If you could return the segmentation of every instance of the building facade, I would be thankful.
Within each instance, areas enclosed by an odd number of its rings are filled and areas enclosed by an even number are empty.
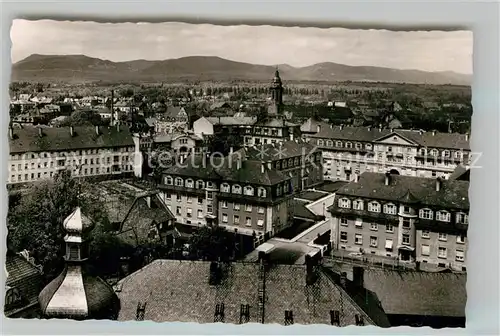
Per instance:
[[[354,181],[339,189],[336,194],[335,203],[328,209],[332,214],[331,228],[333,249],[359,253],[366,256],[386,257],[409,263],[417,263],[426,268],[448,268],[456,270],[465,270],[469,205],[468,196],[469,181],[430,179],[407,176],[373,173],[364,173]]]
[[[337,126],[324,127],[320,126],[316,134],[305,135],[308,142],[319,147],[323,153],[325,168],[325,179],[349,181],[353,180],[355,176],[367,172],[378,172],[382,173],[389,171],[394,174],[432,178],[442,177],[446,179],[452,174],[456,166],[460,164],[466,166],[470,165],[471,158],[468,134],[428,132],[407,130],[396,130],[367,127]]]
[[[136,148],[132,135],[126,126],[119,126],[113,127],[99,127],[89,126],[58,128],[47,128],[27,127],[17,130],[9,128],[9,143],[10,147],[8,184],[20,184],[33,182],[52,177],[60,170],[70,170],[74,176],[87,177],[129,175],[133,174],[135,153]]]

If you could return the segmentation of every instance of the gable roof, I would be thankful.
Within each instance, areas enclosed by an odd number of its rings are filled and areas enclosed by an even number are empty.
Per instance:
[[[341,314],[342,325],[354,323],[354,314],[361,314],[367,323],[386,327],[390,325],[385,315],[363,310],[349,294],[338,285],[319,268],[318,278],[313,285],[306,285],[306,267],[302,265],[273,265],[262,274],[265,278],[265,293],[264,314],[259,309],[259,287],[261,271],[259,263],[250,263],[236,262],[220,265],[223,276],[219,284],[209,285],[211,262],[197,261],[156,260],[151,264],[121,280],[118,285],[121,307],[118,320],[124,321],[135,319],[138,303],[146,303],[144,319],[159,322],[167,321],[209,323],[214,322],[216,304],[224,304],[224,322],[240,324],[240,305],[249,305],[249,323],[262,323],[262,315],[265,323],[273,323],[284,324],[285,310],[292,310],[294,323],[303,324],[330,324],[330,310],[338,310]]]
[[[390,181],[389,185],[385,185],[385,174],[366,172],[359,176],[359,182],[352,182],[340,188],[336,194],[341,195],[398,202],[405,202],[409,200],[413,203],[418,202],[419,204],[448,209],[454,209],[469,210],[469,200],[468,195],[469,181],[446,180],[442,180],[440,191],[436,191],[436,180],[411,176],[395,175],[390,175]]]
[[[54,128],[48,127],[42,129],[42,136],[40,136],[40,128],[28,126],[22,128],[14,131],[14,139],[9,138],[10,153],[43,152],[44,151],[61,151],[76,150],[96,148],[110,148],[117,147],[134,146],[133,136],[126,125],[120,125],[118,131],[117,127],[99,127],[99,135],[97,135],[95,126],[78,126],[73,128],[74,131],[72,136],[69,128]]]

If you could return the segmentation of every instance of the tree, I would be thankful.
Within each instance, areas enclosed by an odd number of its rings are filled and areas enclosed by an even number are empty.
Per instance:
[[[220,153],[224,156],[228,155],[231,149],[231,148],[235,151],[239,149],[242,144],[243,139],[241,135],[235,134],[229,134],[227,135],[219,135],[207,136],[205,142],[205,146],[209,153]]]
[[[63,171],[50,180],[45,180],[33,185],[25,196],[21,198],[18,204],[10,208],[7,217],[8,236],[7,240],[9,248],[17,252],[27,249],[38,263],[42,264],[44,273],[49,279],[57,275],[63,264],[63,256],[65,251],[63,238],[65,234],[62,225],[65,218],[79,205],[84,213],[94,222],[96,227],[91,237],[97,240],[112,242],[115,238],[109,233],[110,225],[102,204],[98,199],[85,192],[91,187],[82,181],[81,185],[77,180],[71,178],[69,171]],[[91,244],[90,254],[99,259],[100,252],[96,248],[96,244]]]
[[[191,258],[204,260],[217,261],[228,261],[234,259],[235,252],[235,235],[221,227],[215,227],[203,226],[191,236],[188,242],[189,246],[189,250]]]

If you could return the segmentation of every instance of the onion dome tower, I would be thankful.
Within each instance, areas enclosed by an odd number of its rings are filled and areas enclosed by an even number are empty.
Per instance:
[[[66,244],[65,265],[63,272],[46,286],[39,295],[39,302],[42,314],[47,318],[63,318],[79,320],[94,319],[116,319],[120,308],[119,300],[111,286],[101,279],[90,275],[86,266],[86,262],[88,255],[88,243],[93,226],[92,222],[87,216],[83,215],[81,210],[78,206],[64,221],[63,226],[67,234],[64,239]]]

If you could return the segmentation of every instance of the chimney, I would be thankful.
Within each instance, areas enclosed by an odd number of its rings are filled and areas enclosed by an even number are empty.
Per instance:
[[[319,125],[317,125],[317,132],[318,134],[321,130],[321,126]]]
[[[42,129],[40,126],[38,129],[39,133],[39,137],[43,137],[43,134]]]
[[[436,131],[434,129],[432,132],[433,137],[434,136],[436,135]]]
[[[346,272],[342,272],[340,276],[340,283],[341,287],[345,288],[347,283],[347,274]]]
[[[379,132],[382,132],[382,127],[379,127]]]
[[[390,185],[390,174],[391,173],[387,172],[385,174],[385,185],[388,186]]]
[[[72,138],[74,135],[74,127],[72,126],[70,126],[70,134]]]
[[[439,191],[441,190],[442,186],[442,180],[439,176],[436,180],[436,191],[440,192]]]
[[[230,155],[234,154],[233,153],[233,148],[231,145],[229,152]]]
[[[264,162],[261,162],[261,173],[265,173],[265,166]]]
[[[293,133],[290,133],[290,137],[289,135],[290,141],[292,141],[294,140],[294,136]]]
[[[330,124],[330,128],[333,129],[333,124]]]
[[[363,267],[355,266],[353,268],[353,282],[355,286],[360,287],[364,287],[364,269]]]
[[[354,174],[354,182],[357,182],[355,183],[359,182],[359,174],[355,173]]]
[[[422,135],[423,135],[423,131],[421,130],[419,130],[419,134]]]
[[[99,135],[100,133],[99,128],[100,127],[96,125],[95,127],[96,135]]]
[[[394,131],[393,127],[392,129],[391,127],[390,132],[393,133]]]
[[[14,139],[14,131],[12,125],[10,125],[9,128],[9,135],[10,139]]]
[[[465,133],[465,140],[468,141],[469,141],[469,133],[467,133],[469,132]]]
[[[340,131],[341,130],[343,129],[343,125],[342,123],[339,127]]]

